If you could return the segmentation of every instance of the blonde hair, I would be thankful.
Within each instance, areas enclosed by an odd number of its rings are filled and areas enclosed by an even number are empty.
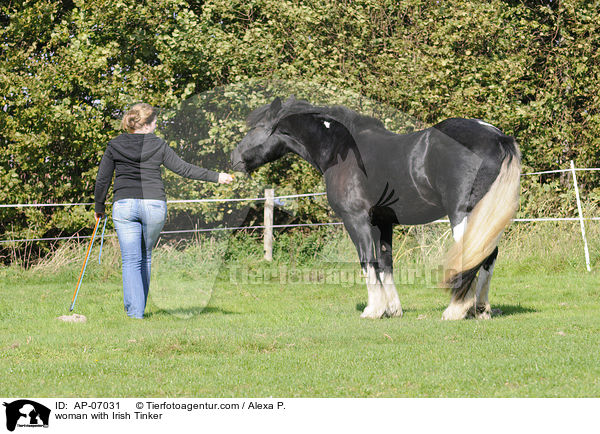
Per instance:
[[[124,115],[121,124],[122,129],[130,133],[132,133],[153,122],[157,115],[157,109],[146,103],[137,103]]]

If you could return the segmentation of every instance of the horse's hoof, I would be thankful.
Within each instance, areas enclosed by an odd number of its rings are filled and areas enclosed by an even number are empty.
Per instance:
[[[377,310],[369,306],[367,306],[359,317],[364,318],[377,319],[382,318],[385,312],[384,310]]]
[[[400,319],[403,315],[403,312],[401,306],[396,306],[392,307],[388,307],[385,312],[385,315],[391,318],[392,317],[400,317]]]
[[[476,316],[475,314],[476,319],[487,320],[491,319],[492,315],[491,309],[488,303],[487,305],[485,305],[477,306],[476,311]]]
[[[442,320],[460,320],[465,318],[469,309],[465,310],[463,306],[449,305],[443,313]]]
[[[491,313],[486,311],[486,312],[479,313],[476,315],[476,319],[484,320],[488,320],[491,319]]]

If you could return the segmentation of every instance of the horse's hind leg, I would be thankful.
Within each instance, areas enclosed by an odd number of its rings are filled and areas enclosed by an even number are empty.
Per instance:
[[[477,280],[474,280],[471,284],[467,292],[462,299],[453,295],[450,304],[443,313],[442,320],[457,320],[466,318],[474,315],[474,310],[476,302],[476,292]]]
[[[443,313],[442,320],[457,320],[466,318],[475,315],[477,292],[477,279],[474,279],[469,288],[462,298],[453,293],[450,304]],[[452,227],[453,237],[456,242],[460,242],[464,234],[468,220],[468,216],[464,213],[457,212],[450,215],[450,219],[453,223]],[[471,271],[476,274],[478,270]]]
[[[492,314],[490,305],[488,299],[488,295],[492,276],[496,259],[498,252],[497,246],[494,251],[485,261],[481,267],[479,273],[477,280],[476,296],[475,317],[479,319],[490,319]]]
[[[443,314],[442,320],[454,320],[468,318],[487,319],[491,319],[491,308],[488,299],[489,289],[494,266],[498,252],[498,247],[490,254],[477,270],[472,271],[477,274],[465,296],[461,299],[453,296],[450,304]]]

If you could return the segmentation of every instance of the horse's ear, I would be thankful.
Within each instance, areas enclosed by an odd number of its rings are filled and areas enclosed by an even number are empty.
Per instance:
[[[282,105],[281,99],[278,97],[276,97],[273,101],[270,106],[269,111],[272,116],[276,115],[281,109]]]

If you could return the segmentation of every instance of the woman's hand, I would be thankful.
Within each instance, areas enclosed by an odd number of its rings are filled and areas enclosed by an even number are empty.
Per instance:
[[[104,214],[102,213],[95,213],[95,218],[98,219],[102,219],[104,216]]]
[[[233,181],[234,177],[235,176],[225,173],[219,173],[218,183],[223,184],[229,184]]]

